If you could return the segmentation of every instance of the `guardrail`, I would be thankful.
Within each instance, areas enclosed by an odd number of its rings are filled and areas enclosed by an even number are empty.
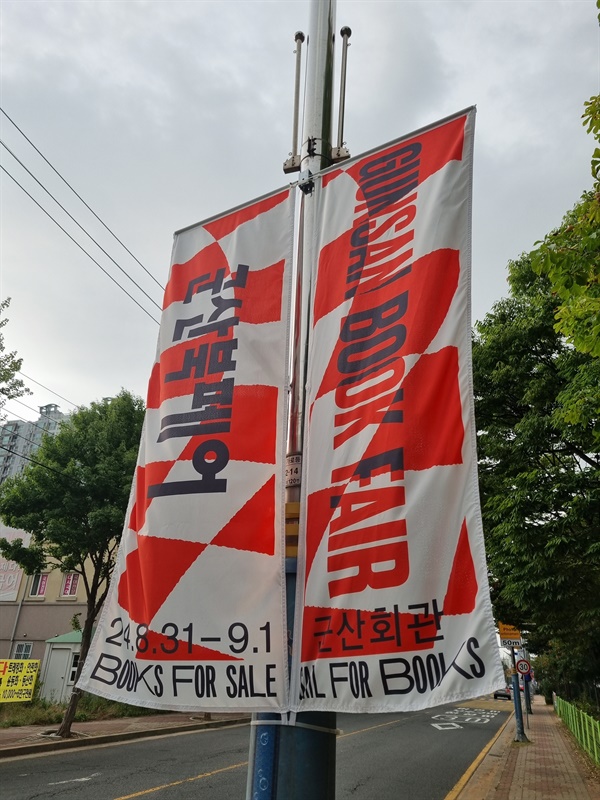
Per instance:
[[[596,764],[600,764],[600,722],[580,710],[573,705],[563,700],[559,697],[555,696],[555,708],[558,715],[565,723],[571,731],[583,749],[589,754]]]

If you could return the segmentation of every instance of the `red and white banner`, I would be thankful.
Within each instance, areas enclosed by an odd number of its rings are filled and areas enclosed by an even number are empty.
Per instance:
[[[153,708],[183,710],[275,710],[287,705],[287,630],[285,620],[283,474],[288,376],[288,340],[294,210],[292,190],[286,189],[176,234],[170,278],[166,288],[157,355],[149,384],[146,417],[131,500],[111,588],[78,687],[112,699]]]
[[[293,709],[368,712],[412,710],[477,696],[504,684],[489,597],[477,485],[470,346],[470,224],[474,109],[469,110],[329,171],[316,181],[318,226],[307,383],[307,440],[305,444],[298,594],[291,695]]]

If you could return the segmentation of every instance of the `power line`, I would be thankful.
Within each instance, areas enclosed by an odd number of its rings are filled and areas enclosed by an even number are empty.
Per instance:
[[[39,443],[32,439],[25,437],[18,433],[15,430],[11,432],[11,436],[15,436],[27,442],[32,445],[37,445],[39,448]]]
[[[74,403],[58,393],[42,384],[38,381],[28,376],[20,370],[19,374],[29,381],[30,381],[36,384],[47,391],[63,400],[78,409],[78,404]]]
[[[0,138],[0,143],[20,165],[33,179],[67,215],[80,229],[110,260],[146,297],[157,308],[161,311],[161,306],[137,283],[99,243],[70,213],[38,179],[15,154]]]
[[[45,428],[32,421],[28,420],[15,412],[11,410],[8,413],[22,421],[31,425],[46,433],[49,431]],[[8,423],[4,421],[0,426],[0,428],[4,429]]]
[[[10,449],[1,444],[0,443],[0,448],[14,455],[30,462],[39,466],[43,467],[52,472],[68,479],[71,480],[71,476],[67,475],[67,473],[55,469],[41,462]]]
[[[19,457],[32,462],[48,468],[50,468],[46,465],[33,459],[22,453],[15,451],[10,450],[2,445],[0,446],[4,449]],[[10,436],[15,436],[19,438],[32,445],[37,445],[36,450],[39,448],[39,444],[32,439],[23,436],[16,431],[12,431]],[[36,425],[42,431],[47,434],[48,431]],[[35,425],[35,423],[31,423],[29,424]]]
[[[6,173],[21,189],[74,243],[86,255],[95,263],[108,278],[112,281],[149,317],[158,325],[159,323],[117,280],[89,253],[85,249],[80,243],[76,241],[48,211],[31,195],[3,165],[0,165],[1,170]]]
[[[0,110],[4,115],[26,140],[56,174],[68,187],[92,214],[136,262],[157,285],[164,291],[164,287],[160,283],[146,268],[137,258],[92,209],[71,185],[41,152],[7,113],[0,106]]]

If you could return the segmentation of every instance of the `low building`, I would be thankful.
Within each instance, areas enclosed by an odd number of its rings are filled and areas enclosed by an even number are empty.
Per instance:
[[[84,621],[86,614],[85,590],[79,575],[75,573],[64,574],[56,569],[28,577],[16,563],[0,556],[0,658],[44,659],[47,640],[73,630],[73,618]],[[56,403],[39,407],[39,418],[34,422],[10,419],[0,426],[0,484],[8,478],[20,474],[35,456],[45,435],[55,435],[68,415],[61,412]],[[12,541],[19,537],[27,547],[30,540],[30,533],[8,527],[0,522],[0,537]]]
[[[40,682],[40,696],[51,702],[67,703],[74,688],[81,646],[82,633],[79,629],[47,640],[45,653],[39,678]]]
[[[62,573],[57,569],[27,576],[15,563],[0,557],[0,658],[33,659],[44,659],[47,640],[72,631],[79,621],[82,626],[87,612],[85,590],[81,576],[76,573]],[[0,537],[13,539],[21,537],[27,545],[29,534],[0,524]]]

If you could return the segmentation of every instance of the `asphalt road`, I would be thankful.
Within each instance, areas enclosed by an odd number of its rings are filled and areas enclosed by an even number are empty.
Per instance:
[[[338,799],[351,800],[443,800],[506,719],[508,709],[478,712],[470,708],[460,712],[453,706],[444,706],[424,711],[397,715],[338,716],[338,727],[344,730],[338,741],[336,790]]]
[[[0,764],[0,797],[4,800],[45,800],[59,797],[63,800],[132,800],[137,797],[152,800],[244,800],[247,771],[249,725],[214,729],[14,759]],[[341,731],[337,744],[336,800],[442,800],[506,719],[508,707],[484,711],[444,706],[415,713],[364,715],[338,715],[337,723]]]

